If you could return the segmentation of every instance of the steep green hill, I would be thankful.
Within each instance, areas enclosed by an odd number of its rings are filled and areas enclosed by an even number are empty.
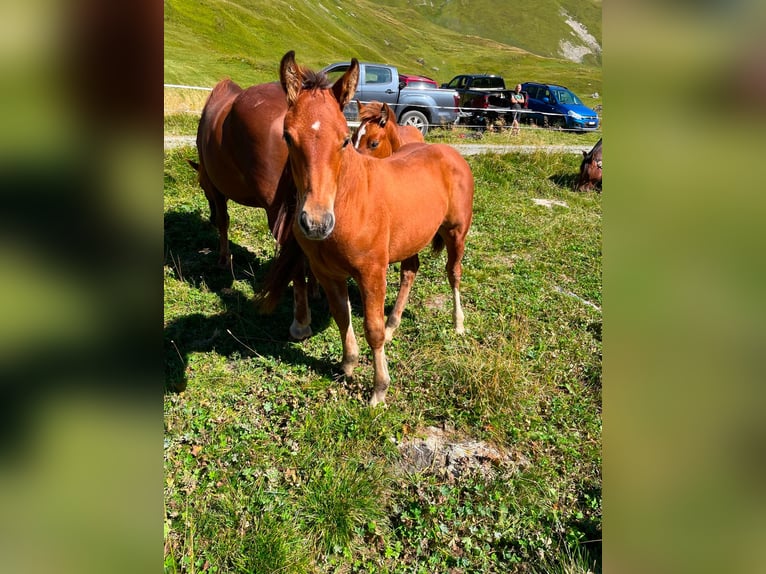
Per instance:
[[[549,18],[536,17],[535,24],[524,24],[524,35],[505,21],[513,11],[507,2],[495,0],[460,0],[443,3],[439,9],[411,4],[404,0],[335,0],[331,3],[303,0],[165,0],[165,83],[211,86],[224,77],[230,77],[244,86],[277,79],[279,60],[286,51],[294,49],[299,62],[315,68],[353,57],[396,65],[404,72],[421,73],[444,83],[457,73],[486,72],[504,75],[509,83],[530,80],[544,80],[566,84],[584,97],[601,90],[600,56],[578,63],[559,57],[547,57],[532,53],[532,49],[544,53],[530,38],[537,37],[545,45],[558,44],[561,37],[560,4],[546,4]],[[589,32],[600,37],[600,19],[594,25],[589,17],[586,23]],[[502,29],[507,29],[508,40],[526,46],[527,50],[501,41]],[[598,11],[600,17],[600,1],[588,0],[582,5]]]
[[[577,60],[588,64],[601,66],[601,0],[536,0],[532,2],[510,2],[506,0],[379,0],[382,4],[400,10],[411,8],[427,20],[459,33],[479,36],[517,47],[539,55],[566,59],[569,52],[574,58],[580,51],[581,57]]]

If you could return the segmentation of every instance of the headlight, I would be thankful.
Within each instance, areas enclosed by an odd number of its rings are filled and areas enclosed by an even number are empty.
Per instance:
[[[578,120],[584,119],[582,115],[571,110],[567,112],[567,114],[568,116]]]

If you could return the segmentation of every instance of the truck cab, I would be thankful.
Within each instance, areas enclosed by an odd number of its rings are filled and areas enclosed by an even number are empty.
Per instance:
[[[457,92],[427,86],[423,82],[409,86],[407,82],[401,79],[395,66],[365,62],[360,62],[360,78],[355,94],[344,110],[347,120],[352,122],[358,119],[357,100],[363,102],[379,101],[389,104],[396,114],[398,123],[402,125],[413,125],[425,135],[431,126],[453,124],[457,121],[459,112]],[[326,66],[323,70],[330,82],[337,80],[350,67],[350,62],[341,62]]]

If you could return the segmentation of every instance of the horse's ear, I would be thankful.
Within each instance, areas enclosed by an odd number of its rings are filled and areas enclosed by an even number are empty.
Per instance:
[[[295,53],[292,49],[284,55],[280,64],[280,82],[287,96],[288,107],[294,103],[301,88],[302,82],[301,75],[295,60]]]
[[[332,90],[339,104],[342,111],[347,103],[351,100],[356,91],[359,77],[359,63],[356,58],[352,58],[350,66],[343,76],[336,81],[332,86]]]
[[[379,122],[380,127],[384,127],[389,120],[393,112],[387,103],[383,103],[380,114],[381,118]]]
[[[588,152],[584,150],[582,150],[582,153],[584,157],[587,157],[587,154]]]

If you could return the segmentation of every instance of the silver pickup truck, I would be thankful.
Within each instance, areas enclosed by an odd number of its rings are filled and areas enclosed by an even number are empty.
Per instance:
[[[360,62],[360,78],[355,95],[344,110],[344,114],[350,122],[358,120],[358,112],[356,100],[366,103],[374,100],[388,103],[395,111],[398,123],[404,125],[412,125],[417,128],[425,135],[431,126],[442,126],[456,123],[460,116],[459,96],[456,91],[448,89],[407,86],[401,81],[396,67],[388,65],[364,62]],[[348,69],[350,62],[342,62],[329,65],[322,69],[330,81],[334,81]]]

